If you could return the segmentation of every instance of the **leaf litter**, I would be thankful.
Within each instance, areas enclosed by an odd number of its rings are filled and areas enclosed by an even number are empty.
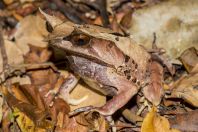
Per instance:
[[[197,125],[198,89],[198,56],[196,36],[197,29],[196,12],[198,2],[192,0],[188,1],[169,0],[165,1],[157,0],[146,0],[143,2],[137,1],[111,0],[105,5],[105,1],[73,0],[64,1],[60,0],[45,1],[33,0],[4,0],[0,2],[0,46],[1,50],[0,59],[0,76],[1,80],[0,95],[0,111],[1,131],[13,131],[32,132],[36,131],[40,132],[45,131],[65,132],[108,131],[126,131],[159,132],[198,131]],[[151,74],[147,75],[152,83],[140,90],[136,96],[131,99],[128,103],[110,118],[105,117],[96,112],[83,112],[74,116],[70,117],[68,113],[78,108],[92,105],[96,107],[103,106],[109,98],[93,90],[80,79],[73,90],[69,93],[60,87],[68,78],[72,72],[68,66],[63,52],[56,49],[48,45],[47,39],[48,33],[45,20],[38,8],[68,23],[89,24],[89,30],[87,34],[93,37],[97,37],[107,39],[113,41],[116,45],[119,48],[129,56],[133,56],[140,66],[145,66],[142,57],[149,58],[146,52],[142,52],[142,56],[137,56],[136,52],[141,52],[141,48],[136,44],[142,45],[149,53],[153,55],[154,61],[150,64]],[[107,28],[101,33],[94,32],[100,27],[92,25],[96,24]],[[64,26],[57,30],[60,34],[71,31],[64,31]],[[114,38],[112,34],[116,34],[117,31],[120,36],[128,36],[128,38],[122,37]],[[71,105],[70,99],[77,101],[76,105]],[[157,49],[150,47],[154,42],[157,46]],[[171,73],[172,64],[175,69],[175,74]],[[83,25],[80,30],[84,31]],[[188,17],[184,17],[186,13]]]

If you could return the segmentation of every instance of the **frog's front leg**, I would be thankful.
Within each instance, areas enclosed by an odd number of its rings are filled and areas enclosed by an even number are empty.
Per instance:
[[[79,77],[76,76],[71,73],[69,73],[69,74],[63,82],[61,77],[59,80],[58,78],[58,80],[54,88],[55,89],[50,90],[45,96],[46,97],[52,98],[50,99],[53,100],[53,98],[59,96],[57,97],[61,98],[69,104],[73,105],[77,105],[84,101],[87,97],[88,96],[85,96],[79,99],[76,99],[70,98],[69,93],[74,89],[77,84],[79,80]],[[49,97],[52,96],[54,97]],[[53,102],[52,103],[53,105]]]
[[[69,93],[74,89],[77,84],[79,80],[79,77],[76,76],[70,73],[69,75],[64,82],[61,87],[59,92],[58,96],[68,103],[68,104],[73,105],[77,105],[81,103],[82,102],[87,99],[88,95],[87,97],[86,95],[79,99],[76,99],[70,98]]]

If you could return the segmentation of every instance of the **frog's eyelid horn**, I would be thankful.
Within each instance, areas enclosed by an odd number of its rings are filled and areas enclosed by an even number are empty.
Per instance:
[[[42,11],[40,7],[39,8],[40,13],[44,16],[48,23],[49,25],[50,23],[50,26],[54,29],[55,26],[60,24],[64,22],[60,19],[54,16],[49,15],[43,11]]]

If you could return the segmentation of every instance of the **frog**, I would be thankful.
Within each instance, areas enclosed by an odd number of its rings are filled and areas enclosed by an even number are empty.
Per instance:
[[[98,112],[102,115],[106,116],[110,116],[112,115],[130,101],[132,97],[136,95],[141,88],[145,86],[148,71],[148,67],[150,62],[151,56],[146,50],[145,48],[139,45],[130,37],[126,37],[119,34],[109,29],[101,27],[102,26],[83,24],[84,25],[75,24],[71,22],[62,20],[54,16],[49,15],[40,10],[40,12],[44,15],[47,22],[47,27],[49,34],[46,40],[50,45],[60,49],[64,51],[69,64],[71,70],[73,71],[74,75],[79,77],[87,84],[92,88],[98,91],[102,94],[112,97],[111,99],[106,102],[107,103],[100,107],[87,107],[82,110],[93,110]]]

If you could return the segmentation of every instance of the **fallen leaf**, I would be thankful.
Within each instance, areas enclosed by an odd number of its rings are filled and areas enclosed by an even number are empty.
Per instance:
[[[152,108],[148,114],[146,116],[143,121],[143,123],[141,127],[141,132],[179,132],[179,131],[175,129],[171,129],[168,121],[166,118],[161,116],[156,113],[156,108]]]
[[[34,0],[20,0],[21,3],[30,2],[36,1]]]
[[[51,55],[51,53],[48,49],[47,47],[38,47],[33,45],[29,45],[30,51],[26,54],[24,56],[25,63],[43,63],[48,61]]]
[[[198,116],[198,110],[193,110],[195,111],[186,112],[181,114],[177,114],[173,116],[173,117],[169,119],[170,125],[171,123],[171,128],[174,128],[182,131],[195,132],[198,130],[198,124],[197,126],[198,122],[197,118]]]
[[[185,100],[187,102],[196,107],[198,107],[198,88],[197,90],[198,82],[198,73],[192,73],[190,74],[182,77],[169,87],[171,87],[171,95],[168,95],[167,98],[181,98]]]
[[[13,109],[13,114],[16,118],[16,120],[19,126],[21,131],[24,132],[28,132],[26,131],[31,132],[45,132],[45,129],[40,128],[36,128],[35,124],[34,123],[31,119],[18,109],[16,108]]]
[[[66,122],[64,122],[65,126],[66,127],[59,128],[61,127],[57,127],[55,130],[59,132],[87,132],[88,130],[89,129],[85,126],[81,125],[78,123],[77,122],[75,118],[73,118],[75,117],[71,118]]]
[[[101,94],[97,92],[92,90],[92,88],[91,88],[85,84],[84,83],[80,84],[80,82],[71,93],[70,96],[70,97],[75,99],[79,99],[85,96],[87,96],[87,99],[79,104],[80,105],[72,106],[71,105],[71,110],[76,110],[74,109],[80,108],[86,106],[93,106],[98,107],[103,106],[106,102],[106,96]]]
[[[188,72],[192,72],[190,71],[196,66],[194,65],[198,64],[198,49],[197,51],[194,47],[190,47],[192,48],[187,49],[183,52],[179,58],[182,63]]]
[[[107,122],[104,117],[100,115],[96,112],[89,112],[88,114],[82,113],[74,118],[76,119],[76,120],[78,124],[80,124],[84,126],[88,127],[89,130],[93,131],[106,132],[108,128]]]
[[[126,109],[122,111],[122,115],[129,121],[135,124],[136,123],[144,120],[143,119],[143,118],[137,115],[136,114],[136,113],[128,109]]]
[[[15,0],[3,0],[5,4],[10,5],[8,4],[12,4]]]
[[[14,42],[10,41],[5,38],[4,39],[4,43],[7,55],[8,60],[8,64],[13,65],[22,64],[24,62],[23,55],[21,51]],[[0,53],[0,70],[2,73],[3,63],[2,56]]]
[[[28,15],[30,16],[28,16],[21,20],[17,27],[17,30],[14,35],[15,37],[16,43],[17,45],[21,50],[24,55],[28,53],[30,49],[29,48],[28,44],[30,44],[39,47],[45,47],[47,46],[47,42],[44,42],[44,36],[47,36],[48,32],[46,30],[45,26],[45,22],[44,20],[39,17],[41,16]]]
[[[35,100],[31,99],[33,98],[26,95],[28,94],[25,94],[28,101],[28,103],[22,101],[13,96],[10,92],[8,92],[7,88],[3,87],[4,90],[3,91],[5,98],[8,104],[12,109],[15,115],[14,116],[17,120],[17,122],[22,131],[24,131],[24,132],[42,128],[43,129],[45,129],[52,130],[54,125],[53,122],[53,121],[48,120],[47,115],[48,117],[48,112],[37,107],[36,103],[38,104]],[[38,98],[37,100],[39,100]]]
[[[163,85],[163,67],[157,62],[153,61],[153,63],[152,61],[149,67],[150,69],[151,74],[150,72],[150,84],[143,88],[143,92],[145,97],[156,106],[159,105],[164,94]]]

